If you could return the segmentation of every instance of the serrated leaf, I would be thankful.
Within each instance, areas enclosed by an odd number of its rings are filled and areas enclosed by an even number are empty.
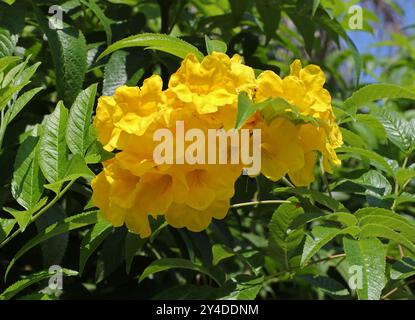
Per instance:
[[[386,239],[391,240],[404,246],[409,249],[413,253],[415,253],[415,247],[414,243],[410,241],[407,236],[401,233],[395,231],[391,228],[382,224],[382,222],[378,223],[367,223],[361,227],[360,238],[382,238]]]
[[[89,130],[91,123],[92,112],[95,102],[95,98],[97,90],[97,84],[93,84],[86,89],[80,92],[76,98],[70,110],[69,115],[66,133],[66,140],[69,148],[73,153],[83,157],[91,144],[91,140],[89,134]]]
[[[55,272],[50,272],[47,270],[41,271],[30,275],[23,279],[16,282],[5,290],[0,294],[0,300],[9,300],[26,288],[34,284],[43,280],[47,279],[56,274]],[[72,270],[62,268],[62,274],[66,276],[76,276],[78,273]]]
[[[395,145],[402,151],[408,154],[414,146],[413,143],[413,135],[412,131],[408,122],[398,114],[390,111],[383,110],[377,113],[378,118],[384,127],[389,141]]]
[[[18,259],[31,249],[37,245],[53,237],[66,232],[84,227],[91,224],[96,224],[99,220],[99,211],[95,210],[96,211],[90,211],[69,217],[62,221],[54,224],[48,227],[33,238],[24,244],[19,250],[10,262],[8,266],[6,271],[5,278],[6,279],[9,272]]]
[[[373,195],[380,195],[385,196],[390,194],[392,190],[392,187],[388,180],[384,176],[384,175],[379,172],[375,170],[370,170],[365,173],[360,177],[356,179],[352,179],[348,180],[359,185],[364,186],[366,194]]]
[[[354,109],[355,111],[360,107],[370,102],[386,98],[391,99],[402,98],[411,99],[415,99],[415,93],[410,90],[395,84],[370,84],[363,87],[353,93],[352,96],[345,100],[344,104],[343,104],[346,109]]]
[[[40,87],[29,90],[21,95],[20,95],[11,108],[7,110],[6,115],[7,123],[10,123],[20,112],[26,105],[39,91],[43,90],[44,89]]]
[[[278,193],[283,192],[290,193],[298,195],[306,195],[310,196],[313,200],[329,208],[334,211],[340,208],[341,203],[338,201],[327,195],[316,190],[304,188],[302,187],[293,188],[289,187],[281,187],[273,190],[273,193]]]
[[[140,282],[152,275],[159,272],[168,270],[173,269],[186,269],[191,270],[202,273],[210,277],[219,285],[221,285],[222,281],[212,274],[209,269],[201,265],[194,264],[194,263],[188,260],[179,258],[163,258],[154,261],[144,270],[139,279],[139,283]]]
[[[16,223],[16,220],[14,219],[6,219],[0,218],[0,244],[4,239],[8,238],[7,237],[13,229]]]
[[[373,151],[365,149],[353,147],[341,147],[336,149],[337,154],[338,153],[345,153],[350,157],[358,158],[363,157],[369,160],[370,164],[392,176],[393,176],[393,171],[391,167],[387,161],[380,155]]]
[[[242,275],[244,274],[236,276],[234,280],[237,284],[236,288],[228,295],[224,297],[221,297],[221,299],[226,300],[254,300],[257,296],[263,286],[264,280],[264,275]]]
[[[116,88],[123,85],[127,82],[128,78],[126,67],[127,55],[129,54],[125,51],[120,50],[113,53],[110,57],[108,61],[105,66],[104,73],[104,77],[102,93],[105,96],[110,96],[114,95]]]
[[[0,28],[0,58],[7,56],[12,56],[15,50],[16,45],[17,41],[17,37],[11,35],[9,31],[3,28]]]
[[[343,244],[346,255],[346,259],[350,266],[357,266],[361,268],[362,273],[362,277],[361,281],[362,287],[356,289],[359,300],[379,300],[383,289],[386,283],[385,271],[386,259],[386,254],[382,244],[379,240],[375,238],[355,240],[347,238],[343,238]]]
[[[0,72],[1,72],[7,68],[15,62],[20,60],[21,58],[17,56],[6,56],[4,57],[0,57]]]
[[[38,151],[38,144],[39,138],[30,134],[19,147],[14,165],[14,169],[12,183],[12,194],[15,200],[26,209],[30,209],[34,207],[41,197],[43,192],[44,179],[40,169],[37,155]]]
[[[7,212],[13,216],[17,222],[19,226],[21,232],[25,231],[25,230],[27,226],[30,222],[33,214],[44,206],[47,202],[47,197],[44,197],[37,203],[31,208],[26,210],[17,210],[12,208],[4,207],[3,210]]]
[[[120,49],[132,47],[142,47],[151,48],[165,52],[169,53],[183,59],[187,54],[191,53],[195,55],[199,60],[203,60],[203,55],[197,48],[181,39],[171,36],[162,34],[150,33],[144,33],[128,37],[116,42],[107,48],[98,58],[99,60],[111,53]]]
[[[306,265],[311,258],[322,248],[328,243],[336,237],[340,235],[351,234],[349,235],[356,236],[360,230],[357,226],[353,226],[342,229],[340,229],[333,227],[317,226],[312,229],[311,236],[307,235],[301,259],[301,265]]]
[[[103,220],[96,223],[91,229],[83,238],[80,248],[79,273],[82,276],[85,265],[89,258],[98,247],[102,243],[112,230],[112,225],[108,222]]]
[[[64,106],[62,102],[59,102],[52,114],[47,116],[40,140],[39,159],[39,164],[42,171],[48,182],[52,183],[61,180],[64,176],[66,172],[68,163],[68,150],[65,139],[66,130],[68,115],[68,111]]]
[[[291,230],[290,227],[292,223],[296,218],[304,213],[303,209],[298,207],[294,204],[281,204],[273,214],[269,224],[268,245],[268,250],[269,254],[274,260],[280,270],[288,270],[290,267],[290,259],[298,246],[299,246],[303,239],[305,234],[303,228],[300,228],[295,230]]]
[[[57,89],[59,97],[63,100],[66,105],[70,106],[82,87],[87,69],[87,47],[85,38],[81,31],[65,24],[63,29],[53,29],[49,27],[49,21],[38,8],[35,7],[35,14],[42,30],[47,37],[55,68]]]

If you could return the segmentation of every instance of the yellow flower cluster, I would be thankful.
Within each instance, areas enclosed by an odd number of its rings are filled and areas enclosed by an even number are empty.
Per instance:
[[[244,126],[262,129],[262,174],[275,181],[287,174],[296,185],[306,185],[314,179],[313,173],[316,160],[316,152],[321,152],[324,158],[324,169],[330,172],[332,164],[339,164],[334,149],[342,144],[342,139],[333,114],[329,94],[323,87],[325,78],[319,67],[312,65],[303,68],[297,59],[291,66],[291,74],[283,79],[271,71],[265,71],[256,78],[253,69],[243,64],[237,54],[231,58],[221,53],[213,53],[199,62],[195,56],[190,54],[184,59],[179,69],[171,76],[167,89],[163,90],[161,77],[155,75],[145,80],[141,88],[123,86],[117,89],[114,96],[102,96],[99,101],[94,122],[99,140],[107,151],[117,150],[115,157],[103,163],[104,169],[92,182],[94,204],[101,209],[103,216],[115,226],[126,224],[129,230],[145,237],[150,235],[149,215],[154,216],[163,215],[167,223],[177,228],[185,227],[192,231],[201,231],[208,226],[212,218],[221,219],[226,216],[234,190],[234,184],[241,172],[242,165],[236,164],[169,164],[157,165],[153,159],[153,151],[158,142],[153,139],[154,132],[160,128],[168,128],[175,134],[176,121],[183,121],[186,130],[191,128],[208,129],[232,129],[235,124],[239,92],[246,92],[256,103],[271,97],[281,97],[299,108],[302,114],[314,117],[319,125],[304,123],[296,124],[284,117],[277,117],[268,125],[257,112]]]

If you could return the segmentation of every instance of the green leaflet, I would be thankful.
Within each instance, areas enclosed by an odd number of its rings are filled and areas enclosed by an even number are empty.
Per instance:
[[[78,93],[81,90],[87,68],[87,48],[85,38],[81,31],[71,26],[66,26],[62,29],[53,29],[49,28],[48,20],[39,9],[35,8],[35,14],[42,30],[47,37],[55,66],[57,90],[60,97],[66,105],[70,106]]]
[[[138,250],[144,246],[147,241],[147,239],[143,239],[138,236],[138,235],[128,232],[125,239],[125,257],[126,269],[126,273],[129,274],[131,270],[132,263],[136,254]]]
[[[120,50],[113,53],[110,57],[108,61],[105,66],[104,72],[104,76],[102,94],[105,96],[110,96],[114,94],[117,87],[125,84],[128,79],[126,67],[126,64],[128,53],[125,51]]]
[[[342,235],[349,234],[355,236],[359,233],[360,229],[356,226],[351,226],[343,229],[339,229],[334,227],[315,226],[312,230],[312,237],[307,234],[306,239],[304,246],[303,253],[301,259],[301,265],[306,265],[311,258],[324,246],[338,235]]]
[[[68,111],[64,106],[62,102],[59,102],[51,115],[47,116],[40,140],[39,163],[43,173],[49,183],[53,183],[63,178],[66,172],[68,163],[68,150],[65,139],[66,130],[68,115]]]
[[[14,36],[12,34],[11,36],[9,31],[3,28],[0,28],[0,58],[7,56],[12,56],[14,52],[17,40],[18,39]]]
[[[344,105],[345,109],[353,109],[355,113],[355,111],[360,107],[370,102],[385,98],[392,99],[398,98],[415,99],[415,93],[403,87],[393,84],[371,84],[361,88],[353,93],[352,96],[345,100]]]
[[[393,176],[393,171],[391,167],[387,161],[380,155],[373,151],[366,149],[359,148],[353,147],[341,147],[337,149],[336,150],[337,153],[346,153],[348,157],[360,158],[362,157],[368,159],[369,159],[370,163],[371,164],[377,168],[387,173],[392,176]]]
[[[298,207],[294,204],[282,204],[277,209],[272,216],[272,218],[269,224],[268,249],[269,254],[274,260],[280,270],[290,270],[290,260],[295,252],[296,248],[300,245],[305,235],[303,228],[299,228],[294,230],[289,230],[292,223],[296,218],[304,213],[303,209]]]
[[[227,47],[226,43],[222,42],[223,41],[209,39],[209,38],[206,34],[205,36],[205,41],[207,52],[208,54],[212,54],[213,52],[217,52],[226,53],[227,49]]]
[[[77,229],[81,228],[88,225],[97,223],[99,220],[99,211],[89,211],[84,213],[83,213],[69,217],[62,221],[54,224],[48,227],[34,237],[23,245],[10,262],[7,268],[5,275],[5,280],[9,272],[18,259],[22,256],[28,251],[37,245],[57,235]]]
[[[148,33],[140,34],[128,37],[116,42],[107,48],[98,58],[98,60],[115,51],[121,49],[131,47],[144,47],[157,50],[163,51],[171,54],[183,59],[187,54],[191,53],[195,55],[199,60],[203,60],[203,55],[197,48],[181,39],[174,37],[162,34]]]
[[[388,138],[390,142],[397,146],[400,150],[409,155],[411,151],[415,148],[415,133],[408,122],[401,116],[394,112],[393,112],[384,109],[377,113],[377,117],[384,127]],[[414,98],[415,100],[415,93]]]
[[[360,300],[378,300],[386,283],[385,270],[385,263],[386,256],[385,251],[381,242],[375,238],[355,240],[344,237],[343,244],[346,255],[346,260],[350,267],[356,267],[361,270],[362,279],[361,280],[361,287],[357,286],[357,294]],[[356,276],[359,277],[359,272]]]
[[[98,247],[105,239],[112,230],[112,225],[108,222],[103,220],[96,223],[85,236],[82,240],[80,251],[79,270],[79,274],[82,276],[85,265],[89,258]]]
[[[88,148],[92,142],[89,133],[89,128],[91,124],[91,118],[92,112],[95,102],[95,98],[97,90],[97,84],[93,84],[86,89],[80,92],[76,98],[70,110],[66,132],[66,140],[69,148],[73,154],[77,155],[84,156]]]
[[[184,269],[193,270],[207,275],[213,279],[218,285],[221,285],[223,279],[220,279],[215,275],[210,272],[210,270],[203,266],[195,264],[188,260],[179,258],[165,258],[159,259],[154,261],[144,270],[139,279],[139,283],[145,279],[149,276],[156,273],[167,270],[179,268],[180,269]]]
[[[34,207],[42,196],[43,190],[44,178],[40,169],[38,159],[38,145],[39,137],[33,135],[29,135],[20,146],[18,150],[14,166],[12,185],[12,194],[15,200],[26,209],[30,209]]]
[[[45,270],[46,271],[41,271],[30,275],[23,279],[16,282],[5,290],[0,294],[0,300],[9,300],[12,298],[24,289],[32,285],[41,281],[49,278],[56,274],[56,272],[52,272]],[[78,273],[75,271],[68,269],[62,269],[62,274],[66,276],[76,276]]]

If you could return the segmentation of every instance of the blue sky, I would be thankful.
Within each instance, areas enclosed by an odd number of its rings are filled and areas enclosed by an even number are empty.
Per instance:
[[[370,47],[375,43],[381,40],[385,40],[389,39],[389,35],[386,31],[381,38],[378,34],[373,35],[366,32],[356,31],[348,31],[349,35],[356,45],[360,53],[371,53],[379,57],[384,57],[388,55],[389,50],[385,47]],[[406,26],[408,25],[415,24],[415,1],[411,0],[399,0],[397,1],[403,9],[405,15],[402,17],[402,26]],[[366,75],[362,75],[362,82],[372,82],[373,80],[370,76]]]

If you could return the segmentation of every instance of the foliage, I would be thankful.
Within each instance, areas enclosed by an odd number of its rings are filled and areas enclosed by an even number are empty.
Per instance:
[[[390,40],[377,43],[381,46],[401,47],[392,59],[360,54],[348,34],[347,9],[357,1],[219,0],[149,0],[85,0],[59,1],[64,19],[62,29],[50,28],[51,16],[47,9],[57,1],[2,1],[0,5],[0,264],[0,299],[142,298],[163,299],[195,298],[200,299],[376,299],[413,298],[415,273],[415,158],[414,65],[413,34],[410,28],[400,33],[391,33]],[[268,69],[287,76],[290,63],[296,58],[318,64],[326,73],[336,115],[345,143],[337,152],[343,163],[330,175],[317,171],[315,181],[306,188],[296,188],[286,179],[273,183],[260,176],[256,178],[241,176],[237,181],[230,214],[223,220],[215,220],[207,230],[198,233],[170,227],[161,219],[151,220],[152,236],[143,240],[123,227],[115,228],[102,219],[91,203],[90,180],[102,170],[101,162],[113,156],[98,143],[92,122],[97,96],[113,94],[116,87],[125,84],[135,87],[151,74],[160,74],[165,84],[189,52],[200,58],[214,51],[239,54],[257,72]],[[291,104],[280,98],[254,105],[244,94],[239,94],[238,127],[257,109],[266,114],[270,103],[276,111],[291,108],[295,117],[302,117]],[[52,263],[63,267],[64,285],[62,293],[44,291]],[[371,34],[382,22],[369,6],[364,8],[364,31]],[[350,282],[357,271],[361,276],[358,288]],[[377,83],[368,83],[360,76],[370,74]],[[401,9],[392,1],[387,1],[398,16]]]

